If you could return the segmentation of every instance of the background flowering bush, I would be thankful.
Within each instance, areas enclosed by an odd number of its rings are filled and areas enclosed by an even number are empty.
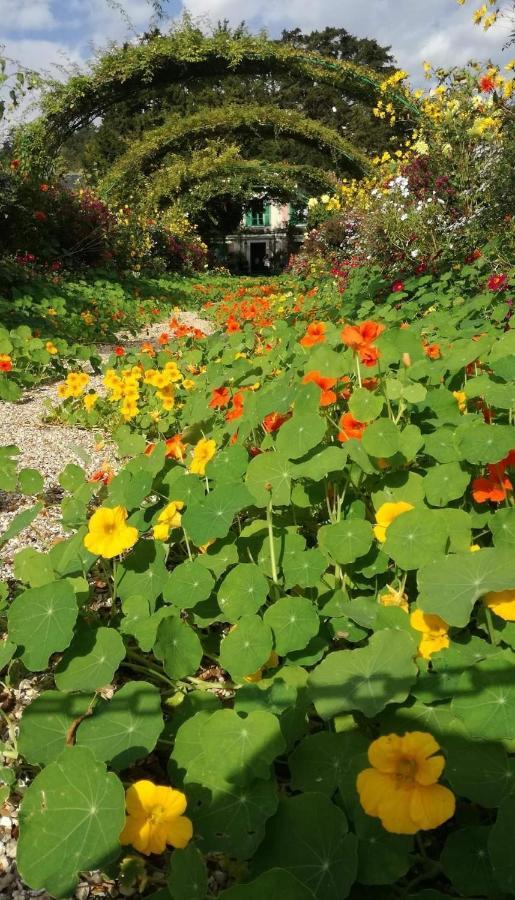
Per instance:
[[[499,255],[502,260],[513,241],[512,205],[514,158],[514,137],[512,103],[513,79],[510,65],[507,72],[472,64],[467,70],[434,71],[427,65],[427,75],[436,77],[438,84],[427,95],[420,93],[419,101],[423,115],[419,129],[400,148],[385,152],[374,159],[377,169],[374,178],[358,181],[344,181],[337,195],[311,199],[309,223],[313,228],[299,257],[292,262],[293,270],[300,273],[311,266],[317,271],[325,261],[325,271],[345,266],[353,258],[379,265],[383,272],[391,276],[436,270],[451,263],[458,252],[465,257],[489,240],[499,237]],[[378,116],[388,115],[381,105],[374,110]]]

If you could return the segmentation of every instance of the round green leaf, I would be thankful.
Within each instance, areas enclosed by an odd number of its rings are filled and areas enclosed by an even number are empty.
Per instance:
[[[348,406],[351,413],[358,421],[365,422],[370,422],[378,417],[382,411],[384,404],[384,398],[364,388],[356,388],[349,399]]]
[[[307,598],[300,596],[286,596],[281,598],[268,608],[264,615],[263,620],[272,630],[274,635],[275,649],[280,656],[284,656],[292,651],[304,649],[311,638],[318,633],[320,622],[318,614],[312,602]]]
[[[515,680],[513,676],[515,668],[515,654],[510,650],[504,650],[482,661],[475,666],[465,670],[460,677],[455,695],[451,705],[453,712],[462,722],[472,738],[495,741],[512,739],[515,734]]]
[[[213,539],[226,537],[230,530],[235,514],[241,509],[252,504],[252,496],[242,483],[230,484],[223,483],[218,486],[201,502],[197,501],[189,505],[183,517],[182,524],[188,535],[195,544],[199,546]]]
[[[196,782],[206,787],[217,786],[221,780],[235,784],[245,784],[257,778],[269,778],[270,765],[285,747],[278,719],[275,715],[265,711],[252,712],[243,717],[228,708],[211,713],[202,711],[186,721],[178,730],[172,757],[178,765],[186,770],[187,783]]]
[[[400,432],[398,427],[388,418],[381,418],[374,422],[364,430],[362,440],[362,445],[366,452],[371,456],[379,458],[389,458],[395,455],[400,449]]]
[[[429,471],[424,479],[424,485],[425,493],[428,503],[433,506],[442,507],[448,504],[452,501],[462,497],[470,481],[470,475],[462,470],[458,463],[452,462],[436,466]]]
[[[444,745],[447,759],[445,771],[445,775],[455,793],[487,808],[497,807],[505,797],[515,790],[515,760],[507,756],[505,749],[501,744],[474,741],[454,736]],[[460,691],[458,683],[455,691]]]
[[[333,446],[329,446],[322,449],[316,449],[311,453],[306,455],[304,459],[298,461],[293,468],[295,478],[307,478],[314,481],[319,481],[326,477],[331,473],[336,472],[340,472],[343,470],[347,460],[347,449]]]
[[[357,806],[353,812],[354,825],[358,839],[358,883],[365,885],[380,885],[393,884],[400,878],[405,875],[412,865],[410,854],[413,844],[413,838],[386,832],[378,820],[367,815]]]
[[[462,458],[475,464],[497,463],[508,454],[513,446],[513,428],[508,426],[492,424],[488,424],[481,422],[475,422],[460,426],[456,433],[455,439]]]
[[[488,849],[496,884],[503,890],[511,894],[515,893],[515,856],[513,852],[513,835],[515,831],[515,797],[512,796],[503,801],[498,813],[497,819],[490,832],[488,840]]]
[[[358,649],[337,651],[329,654],[311,673],[308,680],[309,693],[321,718],[328,719],[339,713],[358,709],[368,717],[374,716],[391,703],[400,703],[405,700],[418,672],[414,659],[416,650],[410,633],[385,628],[371,636],[368,646]]]
[[[208,880],[206,866],[202,855],[194,844],[190,843],[186,848],[177,850],[172,854],[168,876],[168,887],[173,900],[204,900],[207,892]]]
[[[288,505],[290,501],[291,478],[294,470],[285,452],[271,451],[259,455],[252,460],[248,467],[245,480],[254,502],[259,507],[266,507],[271,499],[273,504],[281,506]]]
[[[266,872],[250,883],[235,885],[220,894],[220,900],[262,900],[266,897],[271,898],[276,896],[284,900],[314,900],[315,896],[309,888],[301,883],[289,870],[278,868],[274,868]]]
[[[222,641],[220,649],[220,663],[230,674],[233,678],[239,680],[258,671],[269,659],[273,646],[272,632],[269,625],[265,623],[261,617],[253,615],[244,615]]]
[[[435,562],[426,565],[418,572],[418,582],[419,592],[418,605],[424,612],[437,614],[451,626],[462,627],[467,625],[475,603],[484,593],[511,589],[515,583],[515,558],[510,548],[486,549],[473,553],[467,552],[445,557]],[[395,522],[389,528],[394,528]]]
[[[257,612],[264,603],[268,595],[269,583],[256,564],[243,563],[237,565],[229,571],[219,587],[217,599],[220,608],[229,623],[235,622],[244,615],[251,615]]]
[[[40,693],[25,710],[21,721],[18,742],[19,753],[30,763],[36,765],[46,765],[56,759],[65,748],[68,735],[75,722],[86,713],[92,697],[81,694],[70,694],[51,690]]]
[[[495,547],[501,547],[506,546],[515,547],[515,507],[497,509],[488,524],[493,536],[493,540]]]
[[[77,615],[77,601],[72,587],[67,581],[51,582],[38,588],[26,590],[16,597],[8,611],[9,639],[22,648],[22,660],[29,671],[40,671],[47,667],[49,658],[53,653],[64,650],[70,644]],[[79,685],[79,689],[89,690],[86,686]]]
[[[214,579],[210,571],[200,564],[195,558],[193,561],[187,561],[175,567],[166,580],[163,590],[163,597],[166,602],[172,603],[180,609],[189,609],[208,598],[214,586]]]
[[[307,793],[281,801],[277,814],[267,824],[266,837],[254,860],[253,871],[262,872],[278,867],[286,869],[311,890],[317,900],[343,900],[349,893],[356,876],[357,866],[357,842],[355,836],[348,834],[347,820],[343,812],[322,794]]]
[[[96,761],[88,748],[72,747],[64,750],[60,756],[37,775],[26,791],[20,810],[20,836],[18,845],[17,862],[21,877],[34,890],[47,890],[54,898],[68,898],[73,894],[80,871],[104,868],[120,852],[119,837],[125,821],[125,801],[123,785],[113,773],[107,773],[104,765]]]
[[[276,784],[273,780],[258,780],[242,785],[233,785],[219,779],[214,784],[212,778],[209,788],[194,783],[186,786],[190,813],[199,845],[203,853],[221,853],[233,859],[246,860],[252,857],[264,837],[266,821],[277,811],[278,795]]]
[[[95,628],[83,621],[78,624],[73,640],[55,670],[55,683],[60,691],[95,691],[111,682],[120,663],[125,656],[125,647],[122,639],[118,632],[112,628],[103,627]]]
[[[407,511],[394,520],[387,530],[386,537],[382,550],[401,568],[407,570],[416,569],[444,554],[447,537],[445,532],[439,527],[440,521],[437,517],[437,511],[422,508]]]
[[[327,566],[327,560],[317,547],[299,552],[285,553],[282,565],[286,588],[298,587],[305,588],[316,586],[320,580]]]
[[[351,756],[364,752],[368,749],[369,742],[365,736],[356,731],[338,734],[326,731],[322,731],[307,736],[299,744],[289,758],[289,766],[291,774],[291,785],[293,790],[307,792],[312,791],[325,794],[330,797],[334,794],[346,765]]]
[[[440,860],[444,873],[461,895],[467,897],[489,895],[496,887],[487,848],[487,844],[491,828],[483,826],[469,826],[452,833],[447,838]]]
[[[173,679],[178,679],[194,675],[200,664],[203,652],[201,643],[194,629],[180,619],[174,616],[163,619],[159,625],[157,633],[157,639],[154,649],[155,657],[162,661],[165,672]]]
[[[372,525],[363,519],[347,519],[337,523],[323,526],[318,531],[319,548],[336,562],[340,564],[348,564],[365,555],[371,547],[373,538]]]
[[[107,762],[115,769],[125,769],[141,758],[148,755],[154,748],[163,728],[160,691],[154,686],[143,681],[133,681],[123,686],[110,701],[100,700],[94,709],[93,715],[86,718],[80,723],[76,733],[76,745],[89,747],[96,759]]]
[[[278,451],[284,453],[288,459],[295,460],[305,455],[322,441],[327,427],[326,420],[319,415],[314,413],[309,414],[297,413],[282,426],[278,434],[277,441]]]
[[[41,493],[44,488],[44,479],[37,469],[25,468],[20,470],[18,477],[20,492],[27,495],[35,495]]]

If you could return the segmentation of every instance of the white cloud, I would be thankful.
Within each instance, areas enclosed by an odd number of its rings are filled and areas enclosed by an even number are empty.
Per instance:
[[[17,32],[47,30],[55,26],[56,22],[51,9],[50,0],[0,0],[0,21],[5,31],[12,30]]]

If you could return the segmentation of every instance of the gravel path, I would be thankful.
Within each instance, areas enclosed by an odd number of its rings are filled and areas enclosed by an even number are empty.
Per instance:
[[[68,426],[45,423],[48,406],[57,402],[55,385],[47,385],[26,392],[18,403],[0,402],[0,446],[15,445],[21,450],[17,459],[20,467],[36,468],[43,475],[45,483],[45,507],[30,526],[0,549],[0,580],[13,578],[13,558],[20,549],[28,547],[44,551],[67,535],[60,524],[60,503],[63,493],[58,483],[58,475],[67,464],[72,462],[82,466],[89,475],[105,463],[116,467],[115,447],[106,435]],[[0,900],[52,899],[45,891],[33,891],[23,885],[16,869],[16,848],[18,833],[18,814],[19,796],[15,795],[0,806]],[[17,733],[17,725],[24,708],[40,693],[46,675],[21,680],[14,688],[2,692],[0,685],[0,705],[9,715],[13,738]],[[77,900],[139,896],[138,891],[120,887],[115,881],[107,881],[98,873],[92,873],[80,881],[74,895]],[[0,491],[0,535],[18,512],[33,505],[35,499]],[[127,349],[137,349],[142,341],[155,341],[166,328],[163,322],[146,327],[136,338],[127,339],[120,333],[120,342]],[[213,330],[212,324],[191,312],[177,314],[177,319],[182,323],[209,333]],[[102,345],[97,348],[104,360],[113,349],[113,345]],[[102,383],[101,376],[93,376],[88,385],[98,390]],[[0,740],[9,741],[8,728],[3,727]],[[153,883],[156,890],[163,884]]]

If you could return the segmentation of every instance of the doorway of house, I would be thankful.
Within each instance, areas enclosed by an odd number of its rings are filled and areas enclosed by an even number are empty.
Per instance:
[[[266,241],[253,241],[250,245],[250,274],[265,274],[265,268],[264,261],[266,253]]]

